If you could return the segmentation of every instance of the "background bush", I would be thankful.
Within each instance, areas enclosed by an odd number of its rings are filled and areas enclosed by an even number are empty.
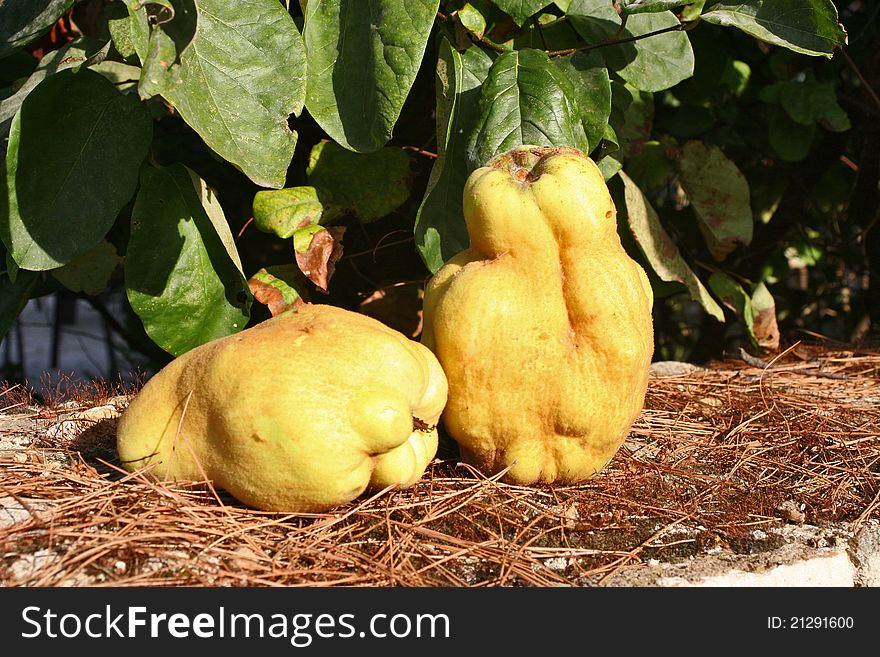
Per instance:
[[[129,308],[113,328],[159,364],[208,340],[232,333],[306,299],[366,311],[414,337],[418,335],[421,290],[429,274],[468,243],[460,206],[465,177],[498,153],[522,143],[579,147],[598,162],[614,194],[623,244],[649,271],[655,290],[656,359],[706,360],[741,345],[755,351],[805,336],[856,342],[880,325],[878,216],[880,68],[876,3],[821,0],[686,1],[678,0],[372,0],[242,0],[0,0],[0,132],[5,142],[4,170],[0,176],[0,228],[6,269],[0,279],[0,335],[6,333],[29,298],[60,291],[80,296],[101,309],[101,291],[124,287]]]

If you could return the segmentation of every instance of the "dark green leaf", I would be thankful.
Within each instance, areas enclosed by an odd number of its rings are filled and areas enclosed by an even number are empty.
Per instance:
[[[0,234],[18,264],[25,269],[37,270],[53,269],[70,261],[94,247],[105,235],[121,209],[130,199],[136,187],[139,167],[147,153],[152,133],[150,114],[137,98],[120,94],[104,77],[88,69],[77,72],[66,70],[46,78],[26,97],[13,121],[6,160],[6,194],[0,194],[0,203],[8,203],[8,212],[0,212]]]
[[[682,140],[699,137],[716,125],[717,120],[711,108],[701,105],[685,104],[675,108],[674,112],[665,113],[657,128],[662,132]]]
[[[551,0],[493,0],[494,4],[500,8],[513,18],[517,25],[521,26],[534,14],[540,10],[551,4]]]
[[[0,58],[16,49],[28,44],[36,39],[51,28],[62,15],[67,12],[73,4],[75,0],[0,0]]]
[[[666,184],[675,173],[675,166],[666,145],[656,141],[645,142],[639,152],[628,159],[626,170],[629,175],[641,189],[651,191]]]
[[[304,34],[308,64],[308,77],[306,105],[311,115],[335,141],[349,149],[361,152],[373,152],[387,143],[419,68],[440,0],[376,0],[364,1],[322,0],[307,3]]]
[[[9,252],[4,249],[4,253],[6,266],[6,273],[11,281],[11,282],[15,283],[17,278],[18,273],[20,269],[18,265],[9,253]]]
[[[242,0],[232,3],[225,0],[175,0],[176,13],[173,20],[156,27],[146,44],[144,38],[146,8],[138,10],[135,23],[135,45],[145,68],[141,83],[143,93],[160,92],[216,153],[237,167],[256,183],[268,187],[282,188],[296,143],[296,135],[288,128],[288,115],[301,113],[305,95],[305,59],[302,39],[292,19],[277,0]],[[191,39],[182,49],[179,41],[186,41],[191,26],[196,26]],[[179,63],[168,63],[176,55]]]
[[[642,37],[635,41],[602,48],[602,52],[612,70],[634,87],[644,91],[655,92],[669,88],[693,75],[694,69],[694,53],[687,35],[681,31],[673,31],[647,36],[651,33],[680,25],[678,18],[670,12],[631,15],[627,21],[620,38]]]
[[[589,145],[587,153],[596,148],[603,137],[607,126],[611,110],[611,87],[608,72],[601,57],[596,53],[577,52],[569,56],[553,59],[554,63],[573,83],[578,112]]]
[[[181,164],[159,169],[146,164],[142,169],[140,188],[132,213],[131,234],[125,260],[125,276],[128,298],[132,307],[141,319],[147,333],[156,344],[176,356],[211,340],[240,331],[248,321],[252,297],[246,281],[230,249],[234,247],[229,227],[216,216],[216,207],[210,211],[202,204],[210,194],[203,181]]]
[[[14,282],[5,274],[0,274],[0,341],[4,338],[29,299],[38,281],[39,273],[23,270],[18,273]]]
[[[812,145],[815,133],[815,124],[805,126],[795,122],[781,108],[777,108],[772,114],[769,125],[769,142],[774,151],[784,160],[790,162],[796,162],[804,159],[809,152]]]
[[[495,60],[481,89],[479,103],[479,122],[468,142],[468,162],[471,169],[484,165],[496,155],[520,145],[570,146],[588,153],[589,147],[576,103],[576,91],[572,82],[550,59],[544,52],[532,49],[504,53]]]
[[[18,110],[25,97],[44,79],[50,75],[62,70],[78,67],[98,60],[103,49],[102,45],[89,39],[77,39],[44,56],[30,76],[14,94],[0,101],[0,138],[8,134],[12,118]]]
[[[315,188],[306,186],[276,190],[264,190],[256,193],[253,203],[254,224],[261,231],[273,234],[284,239],[290,238],[301,226],[318,224],[322,218],[324,207]]]
[[[661,12],[694,3],[694,0],[619,0],[618,4],[622,14],[627,15],[642,13],[648,13]]]
[[[603,157],[598,164],[607,180],[619,171],[627,157],[640,151],[643,144],[650,138],[654,112],[653,94],[641,91],[614,79],[611,83],[612,95],[612,110],[610,118],[610,124],[619,148]]]
[[[373,153],[355,153],[333,142],[320,142],[311,151],[307,170],[308,182],[320,192],[328,192],[335,206],[353,214],[362,221],[367,222],[381,218],[395,210],[408,199],[411,175],[409,155],[400,148],[387,147]]]
[[[52,275],[65,287],[75,292],[83,292],[90,295],[97,295],[106,288],[115,269],[124,261],[117,253],[115,247],[103,239],[97,246],[62,267],[52,271]]]
[[[664,281],[682,283],[687,289],[691,298],[699,303],[711,315],[723,323],[724,312],[682,257],[678,248],[664,229],[655,211],[639,188],[624,172],[620,172],[620,177],[624,184],[626,221],[640,249],[657,275]]]
[[[762,101],[780,103],[791,119],[797,123],[808,126],[818,121],[830,130],[837,132],[848,130],[851,126],[849,118],[838,102],[834,84],[810,79],[802,81],[789,81],[777,83],[764,88],[759,95]]]
[[[753,315],[751,305],[751,298],[738,282],[722,271],[715,271],[708,280],[709,287],[721,301],[725,305],[744,321],[749,335],[753,337]]]
[[[738,60],[728,60],[721,78],[720,83],[728,88],[734,95],[739,96],[746,90],[751,76],[751,68],[746,62]]]
[[[705,238],[712,256],[719,261],[723,259],[740,244],[748,245],[751,241],[753,232],[753,218],[750,206],[750,193],[747,181],[735,164],[716,146],[697,141],[690,141],[683,148],[679,164],[680,172],[679,181],[687,194],[699,222],[699,227]]]
[[[752,0],[745,2],[733,0],[708,0],[700,17],[707,22],[737,28],[760,40],[808,55],[831,57],[834,49],[847,43],[846,30],[839,24],[837,10],[832,0]]]
[[[567,15],[570,21],[579,34],[590,44],[595,44],[608,40],[618,34],[621,28],[621,20],[612,3],[607,0],[572,0],[567,11]]]
[[[436,75],[436,112],[438,156],[433,165],[426,192],[416,218],[415,239],[418,250],[429,270],[435,273],[449,258],[468,247],[469,239],[463,216],[462,198],[465,182],[470,171],[466,156],[466,139],[476,126],[479,116],[479,99],[480,87],[487,75],[492,63],[491,58],[476,45],[461,53],[453,48],[445,37],[441,42]]]

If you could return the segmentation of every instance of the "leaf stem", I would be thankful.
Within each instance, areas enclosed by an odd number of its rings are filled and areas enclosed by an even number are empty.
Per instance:
[[[677,31],[688,31],[693,29],[702,21],[698,18],[692,21],[683,22],[676,25],[664,28],[647,33],[619,39],[614,39],[594,44],[587,44],[578,47],[552,51],[546,51],[549,57],[559,57],[569,55],[581,51],[589,51],[595,49],[632,42],[670,32]]]

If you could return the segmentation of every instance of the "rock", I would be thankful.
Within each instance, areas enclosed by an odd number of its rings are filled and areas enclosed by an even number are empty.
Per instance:
[[[658,361],[651,364],[650,369],[650,377],[671,377],[680,376],[694,372],[705,371],[705,368],[690,363],[677,361]]]

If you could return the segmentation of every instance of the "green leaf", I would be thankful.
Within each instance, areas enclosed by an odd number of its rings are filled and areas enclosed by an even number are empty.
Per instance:
[[[293,236],[297,229],[304,225],[318,225],[322,218],[324,207],[315,188],[306,186],[276,190],[264,190],[256,193],[253,203],[254,224],[259,230],[287,239]]]
[[[494,62],[480,91],[478,125],[468,140],[467,150],[469,167],[473,169],[484,165],[496,155],[520,145],[570,146],[588,152],[589,146],[580,117],[574,84],[550,59],[544,52],[532,49],[503,53]]]
[[[409,155],[398,147],[387,147],[373,153],[355,153],[333,142],[320,142],[311,151],[307,170],[308,182],[320,192],[327,192],[336,207],[353,214],[362,221],[369,222],[384,217],[399,207],[408,199],[411,175]]]
[[[608,72],[600,55],[593,53],[577,52],[569,56],[553,59],[554,64],[572,81],[579,116],[589,145],[586,152],[590,152],[596,148],[604,135],[610,117],[612,92]]]
[[[738,282],[722,271],[715,271],[708,280],[709,287],[721,301],[724,305],[731,309],[735,314],[743,320],[750,336],[754,337],[753,330],[753,315],[751,305],[751,298]]]
[[[112,83],[121,93],[128,93],[136,90],[141,73],[140,67],[130,65],[114,61],[104,61],[89,67],[90,69],[102,75]]]
[[[30,43],[49,30],[63,14],[67,12],[73,4],[75,0],[0,0],[0,57],[4,57],[14,50]]]
[[[144,67],[141,92],[157,90],[177,109],[181,116],[204,140],[209,147],[260,186],[283,188],[296,143],[296,134],[288,128],[288,115],[301,113],[305,96],[305,60],[303,42],[293,20],[277,0],[241,0],[235,3],[224,0],[193,0],[195,17],[182,0],[174,0],[177,11],[173,20],[154,29],[145,51],[143,35],[146,7],[137,12],[135,44]],[[195,18],[196,29],[185,49],[174,43],[172,26],[180,23],[179,32],[186,35]],[[163,58],[173,58],[175,50],[179,61],[171,66]]]
[[[314,235],[325,229],[318,224],[311,224],[298,228],[293,235],[293,242],[294,250],[301,254],[306,253],[311,245]]]
[[[469,32],[475,35],[479,38],[483,37],[487,26],[485,18],[481,12],[469,3],[466,3],[456,14],[461,25]]]
[[[306,105],[311,115],[334,140],[346,148],[361,152],[373,152],[387,143],[418,71],[439,4],[439,0],[372,0],[368,1],[317,0],[307,3],[304,34],[308,65]]]
[[[148,111],[136,97],[121,94],[102,76],[88,69],[78,71],[66,70],[46,78],[26,97],[12,123],[6,162],[6,194],[0,194],[0,204],[7,203],[7,212],[0,212],[0,235],[18,264],[24,269],[37,270],[53,269],[70,261],[91,249],[104,237],[121,209],[131,198],[137,184],[139,167],[147,153],[152,134],[152,122]]]
[[[113,273],[123,260],[118,254],[114,246],[103,239],[97,246],[62,267],[52,271],[52,275],[63,285],[70,290],[76,292],[83,292],[89,295],[96,295],[103,291],[107,286]]]
[[[835,48],[844,46],[847,42],[846,30],[839,24],[837,10],[832,0],[752,0],[745,2],[733,0],[708,0],[700,17],[708,23],[735,27],[760,40],[807,55],[831,57]]]
[[[728,60],[721,78],[720,83],[725,86],[736,96],[741,96],[748,86],[751,75],[751,68],[746,62],[738,60]]]
[[[679,25],[679,19],[670,12],[637,14],[629,16],[621,38],[642,37],[635,41],[602,48],[602,53],[612,70],[634,87],[644,91],[654,92],[667,89],[692,76],[694,71],[694,54],[688,35],[681,31],[672,31],[650,36],[644,36],[654,32]]]
[[[725,321],[723,311],[681,255],[678,248],[663,228],[655,211],[639,188],[624,172],[620,172],[620,177],[624,184],[626,221],[639,247],[654,271],[663,281],[683,283],[691,298],[701,304],[706,311],[721,322]]]
[[[719,147],[698,141],[689,141],[684,146],[679,163],[680,183],[688,196],[711,254],[717,260],[722,260],[740,244],[746,245],[751,242],[753,231],[753,219],[750,203],[749,187],[745,177],[733,162],[726,157]]]
[[[514,19],[518,26],[522,26],[532,15],[551,4],[551,0],[493,0],[493,3]]]
[[[779,108],[770,117],[768,140],[773,150],[784,160],[790,162],[796,162],[805,158],[809,152],[815,135],[815,123],[807,126],[794,122],[783,109]]]
[[[129,302],[142,321],[147,334],[163,349],[176,356],[208,341],[240,331],[247,324],[252,296],[245,279],[228,249],[232,237],[226,224],[219,226],[210,217],[201,200],[206,194],[205,183],[182,165],[176,164],[164,169],[145,164],[141,172],[140,189],[132,212],[131,233],[125,260],[125,277]]]
[[[60,48],[45,55],[30,76],[14,94],[0,101],[0,138],[8,134],[12,119],[27,95],[45,78],[59,71],[78,67],[100,59],[103,48],[101,44],[88,39],[77,39],[66,44]]]
[[[4,338],[25,306],[33,291],[39,279],[39,273],[23,270],[18,273],[14,282],[5,274],[0,275],[0,341]]]
[[[470,171],[466,156],[466,139],[476,127],[479,116],[479,102],[480,87],[488,74],[493,60],[476,45],[461,53],[453,48],[447,39],[443,38],[440,45],[436,74],[436,113],[438,156],[433,165],[424,198],[418,211],[414,229],[416,246],[428,269],[434,273],[451,257],[469,246],[469,238],[463,216],[462,199],[465,183]]]
[[[132,31],[132,19],[124,6],[118,3],[112,3],[107,6],[107,28],[111,39],[115,48],[122,58],[127,60],[136,55]]]
[[[641,13],[649,13],[660,12],[691,4],[695,1],[693,0],[619,0],[618,4],[623,15],[629,15]]]
[[[612,3],[607,0],[572,0],[567,11],[567,15],[574,28],[589,44],[596,44],[607,40],[616,35],[621,30],[621,20]]]

